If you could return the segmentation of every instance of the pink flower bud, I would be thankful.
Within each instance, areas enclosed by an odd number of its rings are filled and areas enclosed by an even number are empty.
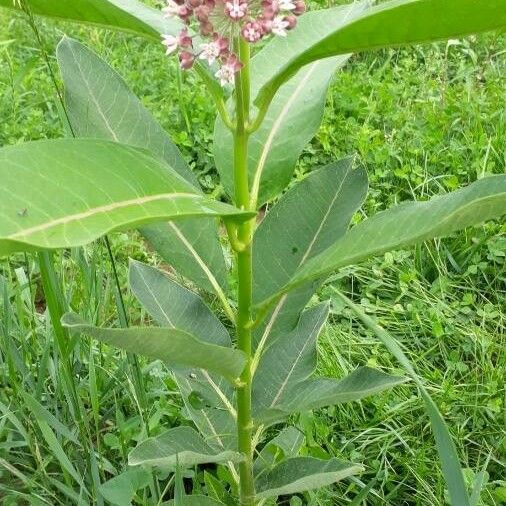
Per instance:
[[[182,69],[186,70],[190,69],[193,65],[194,61],[195,58],[193,54],[187,51],[182,51],[179,56],[180,66]]]
[[[297,24],[298,20],[296,16],[294,15],[287,15],[289,16],[285,16],[284,20],[288,23],[287,30],[291,30],[295,28]]]
[[[212,23],[208,21],[206,21],[200,23],[200,32],[203,36],[207,36],[211,35],[214,31],[214,27]]]
[[[189,21],[189,19],[193,13],[192,9],[186,5],[179,6],[179,10],[178,14],[180,18],[181,19],[186,22],[187,21]]]
[[[202,5],[202,1],[204,0],[187,0],[189,5],[192,9],[194,9]]]
[[[188,31],[185,27],[180,33],[178,38],[179,44],[179,46],[183,48],[187,48],[192,47],[193,43],[192,41],[192,37],[188,35]]]
[[[201,6],[196,7],[194,11],[195,16],[198,21],[201,22],[207,22],[209,18],[210,10],[211,10],[208,6],[204,5],[199,5]]]
[[[304,0],[294,0],[295,8],[293,11],[293,12],[295,15],[299,15],[303,14],[306,10],[306,5],[304,1]]]
[[[263,34],[263,30],[261,24],[255,21],[256,22],[249,22],[245,24],[242,28],[241,33],[244,39],[248,42],[253,43],[258,42],[262,38]]]

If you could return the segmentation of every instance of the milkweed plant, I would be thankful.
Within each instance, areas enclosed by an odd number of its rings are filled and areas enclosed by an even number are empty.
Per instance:
[[[364,366],[339,379],[316,376],[317,338],[330,310],[327,302],[306,306],[331,273],[377,255],[501,217],[506,211],[506,175],[485,177],[461,189],[420,202],[405,202],[350,226],[351,219],[364,201],[368,188],[367,171],[351,157],[311,170],[308,176],[288,188],[296,161],[320,125],[329,81],[353,53],[458,37],[506,27],[506,0],[392,0],[375,5],[366,1],[306,12],[305,0],[167,0],[160,11],[133,0],[61,0],[57,2],[0,0],[1,7],[124,31],[154,41],[187,72],[195,72],[217,110],[214,138],[214,161],[227,195],[226,203],[205,195],[179,150],[112,68],[79,42],[64,37],[56,51],[64,88],[64,118],[69,130],[68,138],[24,143],[0,149],[0,255],[79,247],[114,231],[136,228],[186,284],[149,265],[132,261],[129,272],[130,289],[158,326],[150,327],[108,328],[95,326],[73,313],[51,312],[52,322],[71,334],[86,335],[129,352],[165,362],[174,377],[192,424],[168,429],[140,442],[127,458],[130,469],[182,471],[204,464],[220,465],[224,491],[222,496],[186,496],[176,487],[175,504],[214,505],[218,504],[263,505],[360,474],[364,467],[336,458],[322,459],[300,454],[304,436],[287,422],[297,413],[359,400],[413,379],[426,403],[452,505],[471,505],[448,429],[413,368],[394,339],[340,292],[335,294],[378,336],[406,369],[406,378]],[[221,309],[214,313],[205,302],[213,296]],[[232,267],[224,259],[223,240],[233,258]]]

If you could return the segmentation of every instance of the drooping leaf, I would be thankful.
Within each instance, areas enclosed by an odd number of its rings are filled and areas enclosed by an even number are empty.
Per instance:
[[[163,162],[135,148],[106,141],[61,139],[57,140],[32,142],[0,149],[0,255],[28,249],[76,247],[85,244],[111,231],[139,226],[147,223],[187,216],[225,216],[231,219],[244,218],[244,213],[232,207],[211,200],[195,193],[195,189]]]
[[[263,354],[255,374],[252,387],[253,416],[256,420],[258,414],[265,410],[275,408],[291,388],[295,388],[298,384],[311,376],[315,370],[317,362],[316,341],[318,335],[328,316],[329,307],[328,303],[323,303],[304,312],[299,323],[294,331],[273,343]]]
[[[256,479],[261,474],[269,471],[282,460],[297,456],[298,453],[304,442],[304,436],[302,432],[295,427],[286,427],[276,436],[265,445],[259,453],[255,460],[253,469]]]
[[[182,468],[190,467],[195,465],[209,463],[239,462],[244,459],[241,454],[231,451],[221,451],[207,442],[191,427],[182,426],[168,430],[159,436],[147,439],[130,452],[128,459],[130,465],[176,466],[176,460]]]
[[[131,91],[119,74],[95,53],[78,42],[64,37],[57,47],[57,57],[65,88],[66,115],[72,128],[72,133],[78,137],[100,138],[144,148],[163,159],[184,178],[200,190],[197,180],[177,148],[151,114]],[[166,262],[170,263],[179,272],[208,291],[226,287],[226,267],[215,221],[207,218],[184,218],[175,223],[161,223],[142,227],[141,232]]]
[[[62,324],[68,328],[74,333],[84,333],[100,341],[127,351],[163,361],[169,365],[178,365],[207,370],[219,374],[233,382],[241,374],[246,362],[246,356],[242,351],[224,347],[202,341],[182,330],[173,328],[149,327],[132,327],[124,329],[110,329],[91,326],[73,313],[68,313],[62,317]]]
[[[146,37],[159,39],[159,33],[175,34],[180,30],[181,24],[176,21],[165,19],[160,11],[149,7],[136,0],[25,0],[33,14],[76,22],[102,26],[101,27],[130,32]],[[0,0],[0,7],[21,10],[19,2],[12,0]]]
[[[176,327],[194,335],[204,342],[225,347],[231,347],[231,339],[225,327],[204,303],[199,296],[178,284],[159,270],[138,262],[131,262],[129,275],[131,288],[136,297],[158,324],[167,327]],[[210,374],[205,371],[178,367],[173,369],[174,374],[188,411],[192,419],[200,431],[224,450],[237,447],[235,426],[236,416],[234,390],[230,384],[220,377]],[[212,406],[196,410],[190,399],[195,392],[210,402]]]
[[[260,206],[280,193],[290,181],[298,158],[321,124],[328,86],[334,73],[345,64],[349,56],[334,58],[315,63],[300,72],[279,90],[260,128],[250,136],[248,155],[249,177],[252,195],[257,196],[256,205]],[[213,147],[216,166],[220,174],[220,180],[229,194],[233,195],[234,190],[233,161],[233,136],[218,116],[216,121]],[[252,66],[257,70],[252,72],[253,88],[256,79],[261,79],[263,69],[255,67],[253,58]]]
[[[503,28],[506,26],[506,0],[488,0],[484,3],[473,0],[394,0],[376,6],[363,12],[358,11],[351,5],[311,12],[301,18],[298,28],[284,40],[275,39],[262,56],[262,60],[268,62],[270,58],[279,62],[279,55],[283,55],[282,66],[271,64],[271,72],[259,92],[255,102],[260,107],[266,104],[275,93],[277,89],[301,68],[309,63],[328,57],[387,47],[394,47],[404,44],[420,43],[458,37],[474,33]]]
[[[367,174],[362,167],[353,169],[353,159],[346,159],[315,171],[286,193],[278,203],[269,211],[256,232],[253,245],[254,299],[259,301],[267,298],[288,283],[296,271],[301,268],[311,259],[335,243],[336,239],[344,235],[354,214],[362,203],[367,193]]]
[[[358,400],[384,391],[405,382],[406,378],[387,374],[368,367],[360,367],[342,379],[326,378],[312,378],[302,382],[288,389],[275,405],[270,408],[260,412],[257,416],[257,421],[266,424],[282,420],[291,414]]]
[[[423,381],[416,372],[412,364],[404,352],[399,342],[383,328],[379,325],[358,306],[340,292],[336,290],[337,295],[355,314],[378,338],[387,348],[399,362],[416,384],[420,392],[429,416],[436,443],[437,450],[441,461],[443,474],[447,485],[452,505],[470,506],[470,501],[456,449],[447,426],[437,406],[426,389]]]
[[[312,279],[317,279],[331,272],[348,265],[356,264],[372,256],[434,238],[450,234],[458,230],[481,223],[490,219],[499,218],[506,213],[506,176],[500,175],[484,178],[464,188],[442,196],[435,197],[425,202],[407,202],[380,213],[358,224],[326,250],[309,260],[296,273],[294,277],[273,299],[279,298],[282,292],[286,292]],[[261,306],[269,302],[266,300]]]
[[[336,459],[322,460],[310,457],[298,457],[285,460],[268,472],[259,476],[256,482],[257,498],[263,498],[291,494],[324,487],[332,484],[345,478],[359,473],[363,471],[363,466],[357,465]]]
[[[102,497],[115,506],[131,506],[133,498],[138,491],[148,486],[150,482],[150,472],[142,468],[136,468],[127,470],[109,480],[101,485],[99,490]]]

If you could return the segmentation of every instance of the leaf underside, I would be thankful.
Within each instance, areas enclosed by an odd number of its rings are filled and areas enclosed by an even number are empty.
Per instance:
[[[139,444],[129,455],[129,465],[145,465],[174,467],[178,465],[185,468],[201,464],[212,463],[239,462],[243,460],[243,456],[237,452],[229,451],[221,451],[208,443],[191,427],[182,426],[171,429],[156,437],[150,438]]]
[[[177,172],[200,192],[198,181],[178,149],[152,115],[131,91],[120,75],[95,53],[78,42],[66,37],[57,46],[57,59],[64,83],[66,114],[74,136],[105,139],[147,149],[153,154],[163,159]],[[141,227],[140,231],[160,256],[181,274],[208,291],[214,290],[216,285],[227,288],[227,271],[215,219],[201,218],[182,218],[176,223],[160,223]]]

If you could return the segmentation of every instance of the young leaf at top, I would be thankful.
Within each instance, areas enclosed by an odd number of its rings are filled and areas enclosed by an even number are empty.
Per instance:
[[[26,250],[45,248],[51,249],[81,246],[115,230],[136,227],[147,223],[187,216],[224,216],[229,219],[246,219],[249,214],[197,194],[194,188],[160,160],[132,147],[104,141],[64,139],[32,142],[0,149],[0,179],[3,183],[0,189],[0,255]]]
[[[269,299],[274,300],[282,294],[312,279],[317,279],[345,266],[356,264],[372,256],[444,235],[503,216],[506,212],[506,176],[500,175],[483,178],[464,188],[445,195],[434,197],[426,202],[407,202],[377,214],[353,227],[350,231],[321,253],[311,259],[300,268],[290,282],[276,295]],[[261,305],[268,305],[270,300],[266,299]]]
[[[176,34],[181,27],[181,22],[165,19],[160,11],[149,7],[137,0],[24,0],[34,14],[81,23],[86,23],[112,29],[130,32],[159,40],[159,33]],[[21,10],[19,2],[12,0],[0,0],[0,7]]]
[[[256,481],[257,498],[264,498],[291,494],[319,488],[330,485],[345,478],[359,473],[363,471],[363,467],[358,465],[336,459],[322,460],[310,457],[298,457],[285,460],[268,472],[259,476]]]
[[[302,70],[278,91],[259,129],[250,136],[248,153],[249,177],[255,208],[260,206],[280,193],[290,181],[297,161],[303,150],[316,133],[321,123],[329,83],[336,70],[343,66],[350,56],[329,59],[312,65]],[[218,116],[216,122],[214,136],[215,141],[213,147],[216,166],[220,174],[220,180],[230,196],[234,194],[233,157],[233,135]],[[261,77],[262,70],[258,68],[259,72],[253,75]]]
[[[135,449],[131,451],[128,458],[129,464],[133,466],[140,465],[165,466],[175,467],[176,463],[184,468],[200,464],[211,463],[240,462],[244,458],[241,454],[231,451],[221,451],[207,442],[191,427],[182,426],[171,429],[156,437],[149,438],[138,445]]]
[[[348,5],[309,13],[304,18],[305,30],[295,29],[293,36],[274,40],[270,45],[270,50],[263,56],[264,61],[276,52],[284,55],[283,64],[274,68],[262,86],[255,100],[256,105],[261,108],[267,105],[281,85],[297,72],[302,67],[314,61],[333,56],[407,44],[434,41],[506,27],[506,0],[488,0],[484,3],[473,0],[394,0],[376,6],[361,13],[353,10],[353,6]]]
[[[166,327],[175,327],[194,335],[204,342],[229,348],[232,344],[229,334],[223,325],[198,295],[181,286],[161,271],[139,262],[132,261],[130,265],[129,278],[131,288],[138,300],[159,325]],[[234,389],[221,377],[210,374],[205,371],[179,367],[172,369],[191,418],[202,433],[224,449],[236,448],[235,425],[236,417]],[[192,393],[197,393],[211,401],[212,407],[195,408],[190,401]]]
[[[151,358],[161,360],[170,366],[185,366],[193,368],[204,369],[222,376],[232,382],[236,380],[244,368],[246,361],[245,355],[242,351],[207,343],[180,329],[155,327],[132,327],[124,329],[115,329],[101,328],[90,325],[73,313],[67,313],[62,319],[62,324],[73,333],[84,333],[102,342],[122,349],[128,352],[147,356]]]
[[[75,40],[64,38],[57,47],[57,57],[64,84],[66,111],[74,135],[78,137],[102,138],[146,149],[163,159],[177,172],[200,192],[198,181],[178,149],[152,115],[129,89],[121,76],[96,54]],[[142,227],[140,231],[158,253],[180,273],[206,290],[217,291],[227,286],[226,266],[215,220],[207,218],[183,218],[177,222],[159,223]]]
[[[253,240],[254,299],[259,301],[276,292],[293,277],[295,271],[311,258],[321,252],[345,233],[353,215],[361,205],[367,193],[367,175],[363,167],[354,168],[352,159],[345,159],[314,171],[283,195],[277,204],[272,207],[259,226]],[[258,348],[254,361],[255,367],[262,349],[268,344],[273,342],[278,336],[291,331],[295,325],[301,312],[321,282],[317,280],[308,283],[280,299],[271,313],[254,333],[254,340]]]

